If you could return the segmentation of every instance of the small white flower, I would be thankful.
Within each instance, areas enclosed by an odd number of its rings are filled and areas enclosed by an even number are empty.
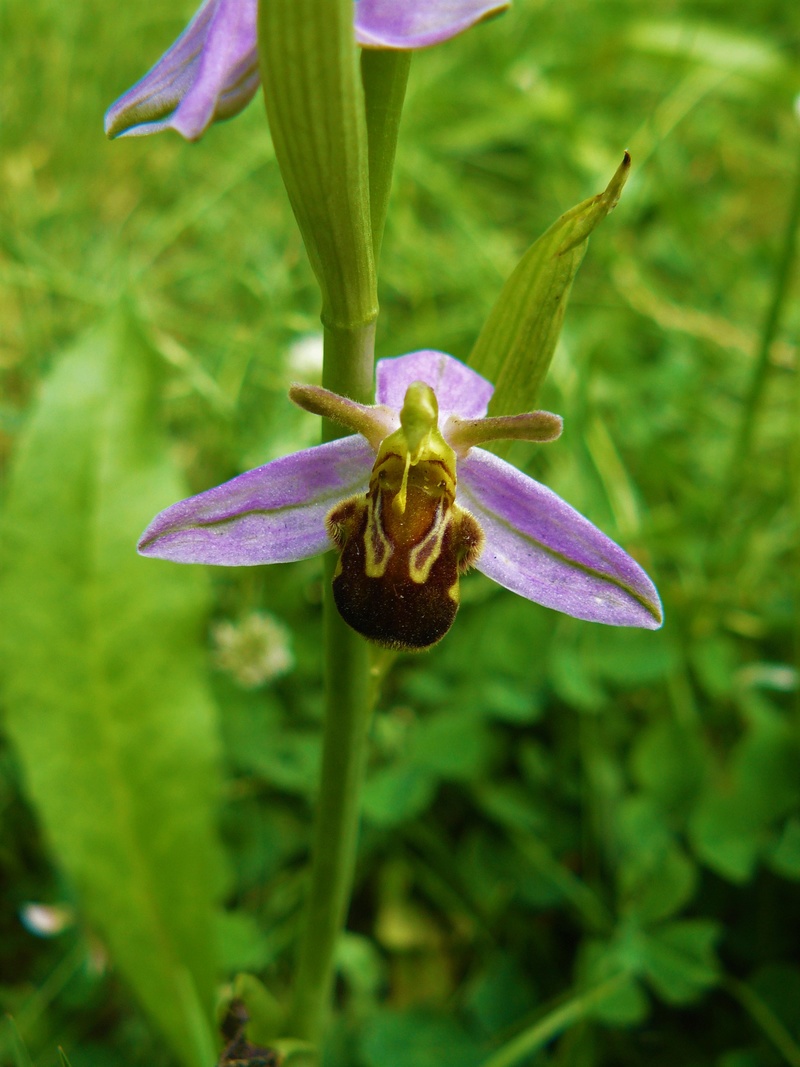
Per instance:
[[[213,656],[215,664],[218,668],[231,674],[239,684],[246,688],[256,688],[291,671],[295,663],[291,647],[291,634],[287,627],[269,613],[253,612],[238,622],[225,621],[216,624],[212,630],[212,638],[215,647]]]

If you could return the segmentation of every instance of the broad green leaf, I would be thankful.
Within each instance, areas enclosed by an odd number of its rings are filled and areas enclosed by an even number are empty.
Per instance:
[[[572,283],[586,250],[589,235],[617,204],[630,169],[630,158],[627,153],[605,191],[581,203],[563,215],[532,245],[505,284],[475,344],[468,363],[496,385],[489,411],[491,415],[499,416],[535,408],[539,392],[556,348]]]
[[[153,425],[151,357],[121,313],[82,339],[59,362],[45,385],[21,440],[11,475],[4,531],[0,585],[3,669],[8,732],[17,750],[28,790],[59,863],[75,883],[87,921],[104,937],[114,961],[186,1065],[207,1067],[216,961],[213,914],[221,877],[221,859],[213,828],[218,779],[214,713],[198,657],[198,633],[207,607],[203,571],[139,558],[134,550],[138,533],[157,510],[186,494]]]

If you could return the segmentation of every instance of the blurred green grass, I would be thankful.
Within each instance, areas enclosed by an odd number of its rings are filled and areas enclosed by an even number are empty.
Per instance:
[[[474,1062],[580,980],[628,951],[650,989],[650,1015],[633,987],[600,1027],[579,1025],[536,1062],[573,1065],[690,1063],[736,1067],[800,1062],[799,968],[798,661],[798,280],[790,288],[748,457],[730,486],[727,473],[762,332],[797,172],[800,9],[788,0],[733,3],[673,0],[650,12],[637,2],[518,0],[510,14],[414,59],[381,267],[380,357],[431,346],[465,359],[500,286],[530,242],[562,212],[604,186],[627,147],[635,170],[618,208],[594,236],[576,283],[543,404],[565,415],[565,437],[547,450],[516,446],[513,456],[639,557],[660,586],[668,622],[656,636],[592,627],[521,602],[476,577],[465,582],[463,610],[450,637],[429,656],[399,661],[388,676],[376,721],[362,860],[351,924],[357,946],[343,956],[342,1011],[330,1063],[423,1067],[438,1046],[438,1064]],[[43,380],[67,345],[124,294],[167,370],[157,413],[194,492],[314,438],[314,420],[289,408],[284,391],[299,371],[297,343],[318,331],[318,297],[278,176],[260,101],[192,147],[171,136],[106,143],[101,114],[180,31],[192,7],[4,0],[0,21],[0,456],[7,461]],[[258,971],[279,992],[285,982],[312,796],[319,709],[319,566],[313,561],[293,567],[213,573],[216,620],[272,611],[292,629],[295,671],[254,694],[220,671],[214,674],[228,774],[221,823],[232,869],[226,965]],[[82,929],[37,942],[18,922],[23,901],[71,899],[27,804],[13,752],[0,747],[0,1007],[14,1014],[37,1065],[54,1065],[62,1042],[74,1066],[170,1062],[115,975],[90,967]],[[719,964],[700,966],[702,932],[665,978],[652,961],[680,920],[713,922]]]

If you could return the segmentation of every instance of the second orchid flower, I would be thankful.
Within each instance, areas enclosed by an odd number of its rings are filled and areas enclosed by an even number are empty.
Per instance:
[[[150,71],[107,110],[104,129],[109,137],[142,136],[172,128],[189,141],[199,140],[211,123],[237,115],[254,96],[260,83],[257,44],[257,0],[205,0],[188,26]],[[355,0],[354,29],[357,43],[364,48],[413,50],[441,43],[482,20],[509,7],[509,0]]]

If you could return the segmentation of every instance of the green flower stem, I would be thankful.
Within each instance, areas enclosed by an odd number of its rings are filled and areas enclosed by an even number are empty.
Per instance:
[[[406,56],[364,57],[360,70],[353,32],[353,0],[272,0],[259,6],[259,51],[266,106],[278,164],[321,292],[324,333],[323,386],[360,402],[372,401],[375,321],[378,313],[375,264],[386,214],[397,136],[410,59]],[[335,560],[326,560],[325,638],[326,699],[322,765],[305,921],[300,937],[293,998],[287,1025],[288,1036],[317,1044],[322,1036],[331,990],[337,941],[346,919],[356,854],[361,785],[365,758],[367,726],[374,687],[368,644],[341,620],[329,593]],[[322,438],[327,441],[342,435],[343,430],[326,420]]]
[[[342,621],[328,592],[336,559],[326,557],[325,641],[326,677],[325,724],[321,780],[318,798],[310,888],[295,977],[295,990],[288,1030],[293,1037],[319,1043],[332,987],[336,944],[346,919],[356,854],[361,784],[363,776],[370,705],[369,648],[366,642]]]
[[[298,952],[293,1001],[287,1027],[287,1034],[316,1044],[320,1041],[330,998],[337,942],[346,920],[356,855],[361,789],[365,760],[368,723],[374,696],[369,644],[343,622],[332,600],[331,585],[336,559],[330,552],[325,559],[324,641],[326,690],[322,765],[314,834],[309,894]],[[374,323],[360,329],[325,329],[324,385],[361,401],[371,401],[374,357]],[[325,421],[323,439],[328,440],[344,435],[341,426]]]
[[[591,1010],[630,980],[628,974],[619,974],[595,986],[576,994],[502,1047],[484,1061],[481,1067],[511,1067],[527,1059],[536,1051],[587,1016]]]
[[[360,326],[335,328],[324,326],[323,387],[362,403],[373,403],[375,320]],[[325,419],[323,426],[323,440],[328,441],[344,436],[349,432],[337,424]]]
[[[361,57],[361,73],[364,92],[368,141],[369,186],[374,262],[378,264],[388,204],[399,128],[411,61],[412,51],[373,50],[365,49]]]

